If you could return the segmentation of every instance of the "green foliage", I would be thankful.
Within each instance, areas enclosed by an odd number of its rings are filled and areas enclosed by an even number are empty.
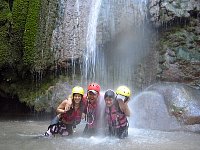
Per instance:
[[[48,107],[48,97],[50,93],[48,89],[53,83],[55,79],[50,77],[45,71],[48,67],[52,65],[53,61],[53,56],[50,49],[51,43],[52,32],[55,27],[55,21],[57,13],[57,8],[58,0],[14,0],[13,2],[12,13],[9,6],[8,1],[4,0],[0,0],[0,74],[2,78],[0,80],[0,90],[1,90],[10,95],[17,95],[21,101],[26,103],[31,106],[35,106],[35,109],[40,110]],[[43,72],[46,76],[39,82],[32,78],[38,72]],[[27,79],[22,79],[24,77]]]
[[[40,11],[40,0],[29,1],[29,8],[27,17],[26,22],[24,34],[23,41],[24,39],[24,57],[23,55],[24,64],[27,65],[32,68],[35,62],[38,58],[37,57],[36,42],[38,30],[39,19]]]
[[[44,1],[38,0],[31,1],[29,0],[14,0],[13,3],[12,12],[10,12],[9,6],[8,2],[4,0],[0,0],[0,28],[1,38],[0,36],[1,41],[0,50],[2,56],[0,59],[1,66],[8,62],[17,72],[31,72],[44,70],[53,64],[53,56],[50,49],[52,32],[55,27],[55,21],[57,13],[57,0],[42,0]],[[10,55],[9,57],[13,59],[8,59],[8,55]]]
[[[26,21],[29,5],[29,0],[14,0],[13,5],[13,9],[12,13],[13,19],[13,28],[14,32],[21,32],[21,35],[24,31],[24,27],[25,28]]]
[[[45,6],[46,7],[41,7],[40,12],[39,26],[37,39],[36,43],[37,55],[37,59],[35,62],[34,70],[37,71],[37,72],[45,69],[52,65],[52,62],[54,62],[52,51],[50,48],[51,47],[52,35],[53,32],[52,32],[55,28],[56,19],[57,11],[58,13],[57,6],[58,0],[52,0],[46,1],[48,0],[44,0],[42,1],[41,2],[41,6]]]
[[[10,15],[9,17],[10,13],[9,6],[7,2],[3,0],[0,0],[0,67],[1,67],[7,63],[8,62],[9,62],[10,51],[9,50],[10,46],[9,41],[9,23]]]
[[[10,12],[8,3],[4,0],[0,0],[0,26],[4,25],[7,21],[7,14]]]
[[[9,56],[9,50],[8,52],[9,46],[7,42],[5,44],[2,40],[1,41],[2,37],[0,37],[0,67],[1,67],[8,62],[7,61],[7,60]],[[1,32],[0,32],[1,35],[3,33]]]
[[[26,21],[29,5],[29,0],[14,0],[13,4],[12,19],[13,17],[12,24],[12,36],[11,40],[12,44],[12,47],[15,51],[14,56],[17,62],[20,61],[21,61],[21,59],[23,51],[23,36],[25,28]]]
[[[20,82],[19,83],[14,85],[13,87],[15,86],[17,87],[13,88],[19,97],[19,98],[21,102],[25,102],[28,106],[34,106],[34,107],[36,111],[40,111],[49,107],[49,102],[51,98],[49,98],[51,94],[51,87],[53,87],[54,86],[57,81],[58,83],[59,78],[55,78],[52,76],[47,76],[46,78],[41,81],[40,81],[37,83],[35,83],[29,80]]]

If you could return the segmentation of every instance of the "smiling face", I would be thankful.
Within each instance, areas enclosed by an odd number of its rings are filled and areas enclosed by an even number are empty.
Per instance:
[[[97,92],[95,93],[91,91],[89,91],[87,95],[88,96],[88,100],[92,103],[95,103],[97,101],[98,97],[98,93]]]
[[[79,104],[82,98],[82,95],[81,94],[75,93],[73,96],[73,98],[76,104]]]
[[[106,96],[105,101],[107,107],[111,107],[113,104],[113,98],[107,97]]]

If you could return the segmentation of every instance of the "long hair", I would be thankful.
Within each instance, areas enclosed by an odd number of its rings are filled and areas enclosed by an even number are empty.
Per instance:
[[[82,114],[84,108],[83,107],[83,95],[81,95],[81,100],[79,104],[79,107]],[[74,112],[75,108],[75,104],[74,97],[74,93],[72,96],[72,109]]]

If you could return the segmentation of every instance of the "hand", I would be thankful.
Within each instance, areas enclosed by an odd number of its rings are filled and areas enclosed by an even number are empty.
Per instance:
[[[85,113],[82,113],[81,119],[85,119]]]
[[[129,102],[130,98],[128,97],[126,97],[124,101],[125,105],[126,104]]]
[[[65,105],[65,111],[68,111],[72,105],[72,102],[71,95],[70,95],[67,100],[66,104]]]
[[[70,109],[71,105],[68,104],[68,102],[65,106],[64,112],[65,111],[66,112]]]
[[[67,111],[68,110],[63,110],[62,114],[63,113],[66,113]]]
[[[69,95],[67,101],[67,102],[70,106],[72,103],[72,95]]]

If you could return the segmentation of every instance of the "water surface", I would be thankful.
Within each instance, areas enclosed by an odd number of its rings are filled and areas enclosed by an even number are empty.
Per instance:
[[[41,136],[48,127],[49,121],[25,121],[21,120],[17,121],[5,120],[7,121],[0,121],[0,150],[29,150],[27,149],[35,150],[60,150],[64,149],[77,150],[86,150],[90,149],[97,150],[108,150],[106,149],[112,150],[116,149],[125,150],[129,149],[142,150],[195,150],[200,149],[200,134],[196,133],[188,132],[168,132],[153,130],[142,129],[132,128],[129,129],[129,138],[121,140],[120,139],[105,137],[101,136],[88,138],[82,137],[82,131],[84,127],[84,123],[81,123],[76,129],[76,131],[73,137],[62,137],[58,136],[53,138],[45,138]]]

